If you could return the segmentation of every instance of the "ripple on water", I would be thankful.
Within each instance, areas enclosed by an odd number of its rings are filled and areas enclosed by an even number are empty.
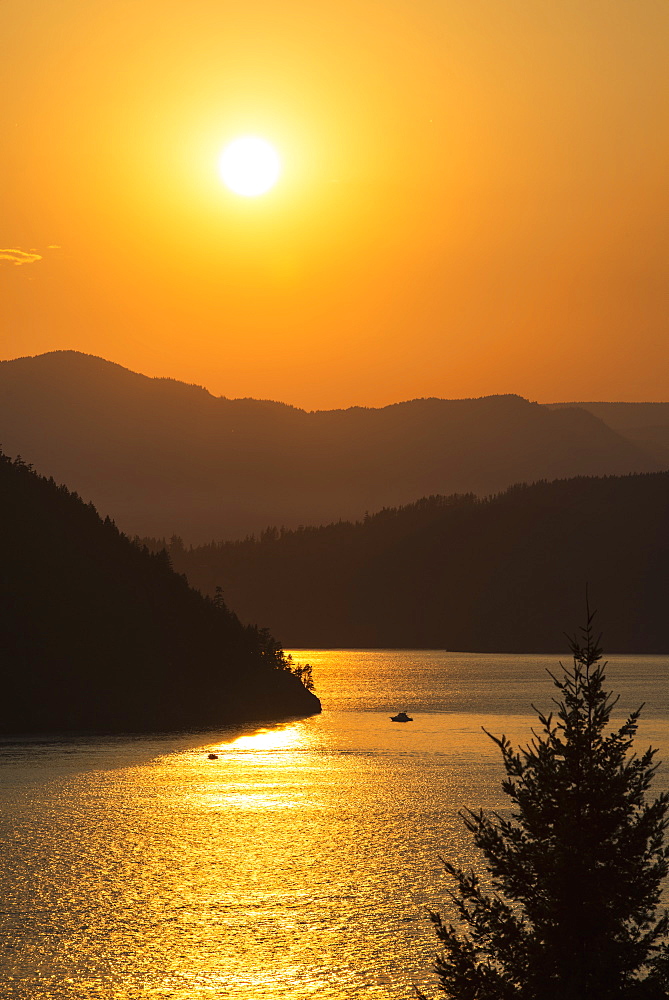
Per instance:
[[[4,983],[6,1000],[199,1000],[223,996],[245,1000],[378,998],[397,1000],[411,997],[414,983],[433,997],[437,991],[430,970],[435,944],[426,909],[444,908],[446,883],[438,860],[439,854],[474,863],[471,844],[456,815],[463,806],[505,807],[497,751],[480,727],[523,741],[530,733],[529,701],[552,696],[537,658],[482,658],[453,661],[454,654],[375,651],[310,654],[324,704],[323,715],[280,725],[142,739],[5,741],[1,759],[3,862],[0,887]],[[626,698],[650,701],[659,676],[666,682],[667,664],[660,658],[641,658]],[[669,710],[651,709],[643,738],[669,748]],[[391,724],[388,712],[411,708],[416,722],[402,726]]]

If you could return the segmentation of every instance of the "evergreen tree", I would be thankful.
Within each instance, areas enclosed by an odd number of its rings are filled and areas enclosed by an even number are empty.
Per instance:
[[[669,794],[647,803],[646,795],[657,767],[653,748],[638,757],[631,751],[641,709],[634,711],[618,731],[606,732],[616,700],[604,689],[605,667],[589,608],[581,639],[571,639],[572,668],[562,666],[562,677],[551,675],[558,692],[555,717],[537,711],[540,727],[527,747],[516,751],[506,737],[491,737],[500,749],[506,776],[501,786],[513,805],[509,816],[468,811],[461,816],[486,860],[486,886],[476,874],[446,862],[445,868],[456,884],[451,897],[457,917],[456,926],[430,913],[443,949],[435,964],[441,988],[453,1000],[650,1000],[669,997],[669,913],[658,913],[662,881],[669,871],[669,848],[663,846],[669,807]]]

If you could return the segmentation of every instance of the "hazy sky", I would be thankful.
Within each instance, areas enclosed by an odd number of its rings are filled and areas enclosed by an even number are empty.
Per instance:
[[[4,0],[0,4],[2,129],[0,272],[2,358],[67,348],[97,354],[149,375],[166,375],[204,385],[218,395],[275,398],[309,408],[381,404],[418,396],[457,397],[512,392],[540,400],[669,399],[669,73],[669,2],[658,0],[234,0]],[[226,141],[248,132],[271,140],[283,159],[283,176],[272,192],[251,200],[227,192],[217,176],[217,158]]]

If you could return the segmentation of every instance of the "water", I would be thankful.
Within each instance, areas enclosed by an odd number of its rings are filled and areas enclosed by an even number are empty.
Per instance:
[[[4,740],[0,745],[0,829],[3,845],[0,905],[1,996],[10,1000],[203,1000],[207,998],[319,1000],[399,1000],[413,996],[412,984],[436,997],[436,981],[430,970],[435,944],[426,909],[445,907],[446,882],[438,856],[476,863],[456,811],[464,806],[504,808],[498,751],[480,727],[524,742],[534,719],[530,703],[547,708],[554,690],[544,670],[557,667],[556,657],[483,655],[404,651],[296,651],[296,659],[313,663],[323,715],[280,725],[134,738]],[[613,657],[608,672],[610,686],[621,692],[620,714],[647,702],[637,748],[653,743],[669,759],[669,659]],[[391,724],[389,715],[406,708],[416,721],[406,725]],[[653,792],[669,787],[668,769],[659,771]]]

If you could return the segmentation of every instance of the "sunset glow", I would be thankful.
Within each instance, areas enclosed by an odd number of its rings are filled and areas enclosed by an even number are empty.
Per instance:
[[[665,399],[669,348],[667,332],[666,221],[669,215],[666,47],[669,7],[659,0],[630,5],[578,2],[505,5],[491,0],[315,5],[258,1],[230,8],[208,0],[182,5],[81,0],[45,0],[36,19],[30,4],[7,3],[0,6],[0,29],[6,45],[1,123],[7,151],[0,165],[0,186],[5,195],[0,280],[3,307],[1,357],[8,358],[67,348],[101,356],[139,372],[199,383],[218,395],[278,399],[308,408],[382,405],[425,395],[452,398],[514,392],[531,399]],[[221,181],[217,163],[226,144],[241,136],[263,137],[274,146],[283,164],[279,183],[264,196],[235,195]]]
[[[669,182],[669,0],[243,0],[37,0],[1,1],[0,202],[0,667],[0,897],[4,980],[13,1000],[405,1000],[409,997],[669,998],[669,794],[669,701]]]

